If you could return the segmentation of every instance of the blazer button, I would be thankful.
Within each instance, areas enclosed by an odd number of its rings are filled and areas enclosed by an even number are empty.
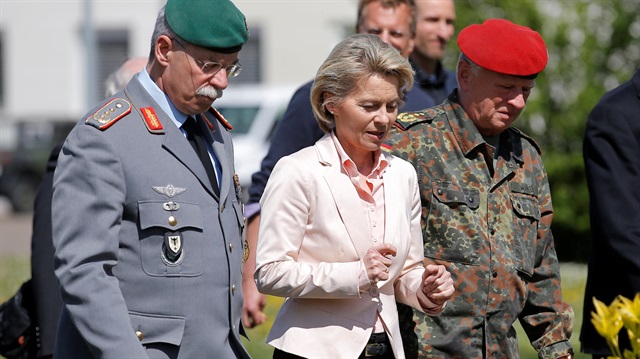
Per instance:
[[[232,254],[233,250],[233,244],[230,243],[229,246],[229,250]]]
[[[144,337],[143,333],[139,330],[138,329],[135,333],[137,337],[140,340],[138,341],[142,341]]]
[[[234,295],[236,290],[236,287],[234,283],[231,287],[232,295]]]
[[[374,286],[372,287],[371,287],[369,291],[370,295],[374,297],[378,297],[379,295],[379,291],[378,287]]]
[[[170,226],[175,226],[177,223],[177,219],[173,216],[169,216],[168,220],[168,224],[172,225]]]

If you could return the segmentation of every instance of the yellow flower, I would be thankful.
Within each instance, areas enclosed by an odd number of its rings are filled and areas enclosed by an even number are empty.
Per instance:
[[[618,310],[621,316],[624,326],[627,330],[628,335],[631,343],[631,348],[634,353],[640,353],[640,293],[637,293],[632,301],[622,296],[618,296]]]
[[[618,301],[614,300],[609,307],[594,297],[593,301],[596,312],[592,312],[592,317],[591,321],[595,328],[601,336],[608,340],[617,337],[618,333],[623,326],[621,315],[617,310],[618,305]]]
[[[592,317],[591,321],[597,331],[606,341],[613,355],[619,358],[623,357],[619,350],[618,341],[618,334],[623,326],[622,317],[618,310],[619,306],[619,300],[617,299],[612,302],[610,306],[608,306],[594,297],[593,301],[596,312],[592,312]]]

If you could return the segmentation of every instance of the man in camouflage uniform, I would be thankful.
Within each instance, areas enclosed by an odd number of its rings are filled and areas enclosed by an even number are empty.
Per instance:
[[[519,348],[513,324],[518,318],[540,358],[571,358],[573,351],[569,340],[572,329],[573,310],[562,299],[558,261],[550,228],[553,212],[547,175],[536,143],[511,125],[523,109],[538,74],[546,66],[548,55],[543,39],[537,32],[505,20],[491,19],[480,25],[470,25],[459,34],[458,43],[462,52],[457,72],[459,86],[443,104],[420,112],[401,114],[388,142],[392,152],[412,163],[417,171],[421,188],[424,253],[428,263],[444,264],[454,277],[456,292],[443,313],[436,318],[414,313],[421,358],[519,358]]]

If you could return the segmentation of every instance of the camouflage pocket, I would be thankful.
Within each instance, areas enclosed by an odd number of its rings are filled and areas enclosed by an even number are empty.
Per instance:
[[[534,261],[538,224],[540,217],[540,211],[537,199],[530,195],[515,193],[511,193],[511,202],[514,214],[512,224],[514,242],[513,244],[517,258],[516,269],[523,272],[529,276],[533,275]]]
[[[479,217],[480,194],[478,190],[473,188],[465,188],[448,181],[434,183],[431,192],[429,207],[425,223],[424,252],[425,257],[473,265],[478,264],[480,250],[482,247],[479,224],[481,221]]]

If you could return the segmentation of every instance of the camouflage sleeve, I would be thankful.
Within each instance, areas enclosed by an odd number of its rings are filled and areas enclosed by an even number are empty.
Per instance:
[[[572,334],[573,316],[573,309],[562,300],[561,284],[558,260],[555,249],[553,236],[550,227],[553,215],[550,191],[546,171],[539,156],[537,157],[539,172],[536,173],[540,190],[539,195],[539,202],[541,217],[539,223],[535,248],[535,265],[534,272],[528,284],[529,289],[527,301],[519,319],[532,345],[538,352],[540,358],[555,358],[574,353],[569,340]]]

